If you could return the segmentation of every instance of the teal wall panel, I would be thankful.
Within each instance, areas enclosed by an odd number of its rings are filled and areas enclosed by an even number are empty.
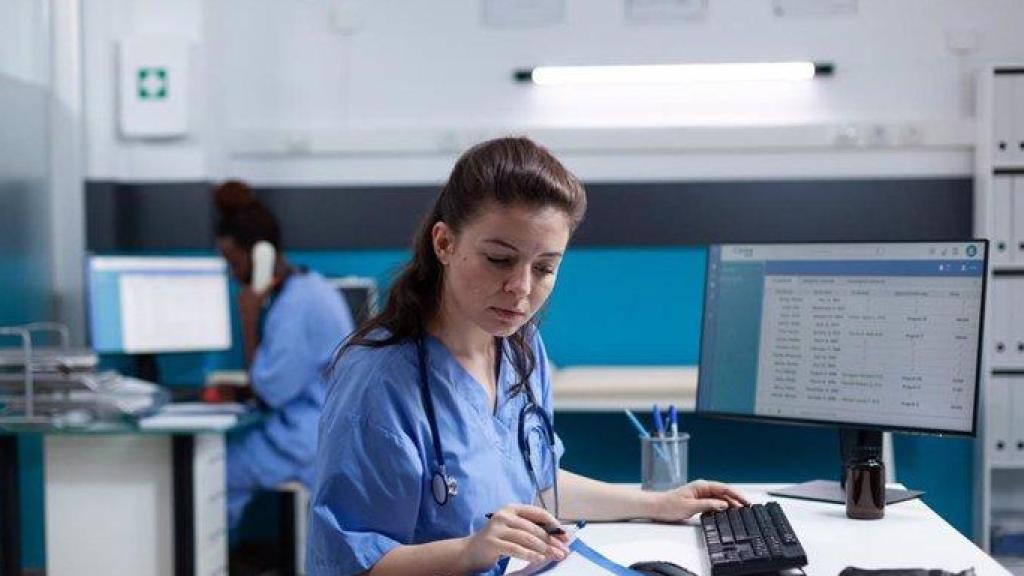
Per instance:
[[[698,248],[658,248],[612,249],[583,248],[570,250],[562,264],[556,286],[541,320],[542,331],[549,355],[557,366],[585,365],[589,364],[614,365],[697,364],[706,250]]]

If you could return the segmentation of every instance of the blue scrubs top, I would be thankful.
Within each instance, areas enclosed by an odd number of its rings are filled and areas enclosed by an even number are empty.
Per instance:
[[[246,429],[229,437],[228,458],[229,519],[232,525],[236,524],[254,490],[272,488],[286,481],[297,480],[310,487],[313,483],[318,421],[326,392],[322,375],[336,348],[353,330],[353,319],[340,294],[315,271],[290,275],[267,309],[262,326],[262,337],[249,372],[253,388],[269,409],[260,426]]]
[[[429,379],[446,465],[458,483],[458,494],[441,507],[436,503],[429,488],[436,465],[430,429],[421,399],[417,348],[414,340],[380,348],[352,347],[344,355],[332,373],[320,425],[316,476],[308,535],[307,572],[310,576],[359,574],[371,568],[383,555],[398,546],[466,536],[481,529],[487,522],[485,515],[511,503],[532,504],[537,490],[527,472],[518,444],[520,412],[528,401],[524,393],[509,399],[508,392],[518,379],[514,367],[504,355],[499,369],[497,406],[493,413],[484,388],[467,373],[438,339],[426,337]],[[529,383],[543,410],[553,418],[551,385],[544,346],[538,334],[532,342],[537,363]],[[540,442],[542,452],[533,458],[541,490],[551,488],[554,472],[549,444]],[[555,467],[564,449],[556,435]],[[504,561],[482,574],[502,574]]]

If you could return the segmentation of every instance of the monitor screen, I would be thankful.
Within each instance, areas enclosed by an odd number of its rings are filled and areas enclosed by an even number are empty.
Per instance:
[[[961,242],[714,245],[709,248],[701,342],[697,412],[742,417],[882,429],[972,435],[975,431],[987,250],[986,241]]]
[[[231,332],[227,268],[223,259],[215,257],[146,257],[90,256],[87,266],[87,288],[90,338],[92,347],[100,353],[147,353],[227,350],[231,347]]]

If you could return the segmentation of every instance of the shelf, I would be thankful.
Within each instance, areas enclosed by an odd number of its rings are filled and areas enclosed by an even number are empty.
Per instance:
[[[561,411],[620,411],[625,408],[636,410],[649,410],[654,403],[666,407],[672,403],[680,411],[689,412],[694,410],[696,404],[697,366],[579,366],[553,370],[552,383],[555,409]]]
[[[971,150],[975,145],[976,123],[970,118],[949,119],[935,118],[923,120],[895,121],[885,119],[870,119],[854,122],[813,122],[804,124],[705,126],[684,125],[635,127],[593,126],[566,127],[504,126],[491,130],[468,128],[438,128],[398,129],[382,127],[348,128],[231,130],[228,138],[227,149],[230,156],[262,158],[305,156],[348,156],[457,154],[483,139],[512,132],[527,132],[557,152],[728,151],[747,150],[822,151],[831,150],[852,152],[870,150]]]
[[[1024,462],[1018,463],[1001,463],[993,462],[990,460],[989,464],[990,468],[994,471],[1004,471],[1008,472],[1019,471],[1024,471]]]

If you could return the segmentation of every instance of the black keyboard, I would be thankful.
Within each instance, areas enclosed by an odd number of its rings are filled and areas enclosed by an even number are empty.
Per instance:
[[[723,511],[706,512],[701,515],[701,528],[709,559],[712,576],[735,576],[806,567],[807,561],[806,555],[780,505],[776,501]]]

